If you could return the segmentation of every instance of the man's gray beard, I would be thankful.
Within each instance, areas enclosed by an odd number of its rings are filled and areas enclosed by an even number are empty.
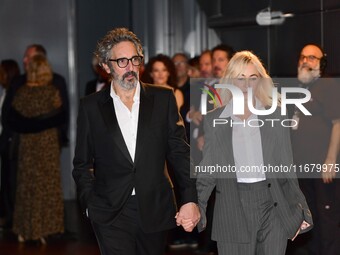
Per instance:
[[[137,84],[138,84],[138,80],[136,78],[131,81],[125,81],[124,79],[120,80],[115,81],[120,85],[120,86],[126,90],[131,90],[135,88],[136,88]]]
[[[135,73],[136,77],[131,81],[125,81],[124,74],[121,80],[117,76],[114,71],[112,67],[111,66],[109,67],[111,71],[112,77],[113,82],[119,84],[123,89],[127,90],[131,90],[137,87],[138,81],[138,73]]]
[[[318,77],[319,77],[319,72],[317,73],[315,72],[319,70],[311,70],[311,71],[306,68],[299,68],[298,71],[298,80],[304,84],[307,84],[311,82]]]

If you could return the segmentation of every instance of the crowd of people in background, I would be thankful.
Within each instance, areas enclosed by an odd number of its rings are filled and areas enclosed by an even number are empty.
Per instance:
[[[68,135],[69,103],[66,83],[63,77],[53,72],[52,68],[48,61],[46,51],[43,46],[34,44],[27,47],[23,60],[25,74],[20,74],[19,64],[10,59],[1,61],[0,70],[0,83],[1,129],[0,144],[1,166],[0,215],[0,227],[11,229],[18,237],[18,241],[37,240],[46,245],[47,236],[64,232],[64,211],[60,172],[60,149],[68,144]],[[298,121],[298,126],[285,135],[284,139],[291,138],[293,161],[295,165],[322,164],[335,167],[339,162],[340,140],[340,85],[333,79],[322,80],[326,73],[327,58],[324,51],[319,45],[311,43],[302,47],[298,61],[296,83],[290,86],[306,88],[310,91],[312,99],[305,106],[312,112],[312,116],[304,116],[297,108],[292,109],[290,118]],[[204,121],[205,117],[201,111],[201,91],[218,83],[233,71],[229,64],[236,52],[232,46],[221,44],[211,49],[204,50],[200,55],[192,58],[182,52],[170,56],[159,54],[150,58],[139,73],[140,81],[172,89],[175,96],[178,109],[184,122],[187,141],[190,145],[194,165],[200,165],[206,149]],[[339,253],[340,223],[340,185],[334,168],[313,178],[298,175],[300,187],[306,199],[307,205],[297,189],[295,195],[300,198],[299,203],[305,209],[303,219],[307,221],[312,217],[314,222],[309,221],[305,228],[314,227],[306,235],[304,242],[290,243],[288,247],[291,253],[303,248],[311,254],[333,255]],[[199,179],[199,203],[203,201],[204,207],[205,231],[199,233],[196,229],[189,233],[178,227],[168,238],[169,249],[188,247],[196,250],[198,254],[217,254],[216,235],[211,240],[211,235],[224,224],[213,227],[215,203],[220,203],[221,191],[205,179]],[[111,76],[99,65],[97,57],[93,57],[92,67],[97,77],[86,84],[85,96],[111,87]],[[208,112],[227,104],[223,101],[217,104],[208,99],[205,103]],[[232,251],[225,245],[233,238],[227,238],[219,241],[219,250]],[[209,196],[202,197],[207,186],[210,186]],[[249,194],[241,193],[242,199],[253,199]],[[253,62],[261,63],[255,55],[250,55]],[[233,74],[233,78],[238,78],[244,70]],[[174,177],[171,165],[168,165],[169,175]],[[279,192],[286,192],[282,182]],[[245,205],[236,204],[244,209]],[[177,179],[173,177],[175,187]],[[176,194],[179,200],[181,194]],[[213,131],[209,130],[210,137]],[[234,150],[241,151],[233,146]],[[285,146],[290,146],[290,141]]]

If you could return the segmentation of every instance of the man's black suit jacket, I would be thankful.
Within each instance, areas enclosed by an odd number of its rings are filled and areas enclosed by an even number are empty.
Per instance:
[[[93,79],[95,80],[92,80],[86,83],[85,92],[85,96],[89,95],[96,92],[97,80],[98,79]]]
[[[85,96],[89,95],[93,93],[97,92],[97,87],[98,79],[93,79],[95,80],[92,80],[86,83],[85,94]],[[105,82],[105,84],[103,88],[101,89],[103,89],[108,86],[110,86],[110,83],[109,82]]]
[[[77,140],[75,152],[73,175],[77,185],[79,198],[83,208],[88,208],[89,218],[97,223],[106,225],[112,224],[121,211],[130,196],[134,187],[137,195],[139,216],[142,228],[146,232],[154,232],[161,231],[175,227],[176,206],[172,183],[166,171],[166,161],[172,165],[181,197],[181,204],[189,202],[197,202],[197,196],[195,184],[195,180],[190,178],[190,164],[189,146],[186,142],[185,130],[182,119],[179,114],[174,95],[172,90],[151,85],[141,83],[140,104],[135,157],[132,161],[116,118],[113,101],[108,88],[84,98],[80,102],[77,129]],[[93,168],[94,174],[89,170]]]

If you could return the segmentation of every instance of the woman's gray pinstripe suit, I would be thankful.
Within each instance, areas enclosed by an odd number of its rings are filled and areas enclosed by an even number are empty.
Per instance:
[[[212,239],[218,242],[229,243],[249,243],[251,238],[249,228],[245,219],[245,210],[241,203],[236,174],[231,172],[210,174],[197,172],[197,187],[199,204],[201,211],[201,220],[198,225],[198,230],[201,231],[205,228],[206,222],[205,213],[208,199],[215,186],[216,188],[216,197],[213,220]],[[291,171],[287,173],[266,173],[266,179],[268,189],[273,202],[273,209],[279,219],[287,239],[292,238],[299,228],[303,220],[312,225],[312,217],[304,196],[299,188],[295,173]],[[200,166],[231,166],[235,165],[234,161],[232,143],[232,128],[230,125],[230,118],[226,118],[227,124],[213,126],[213,119],[219,119],[224,107],[208,113],[204,121],[205,139],[205,144],[203,152],[203,159]],[[265,119],[283,119],[278,108],[274,113],[269,116],[258,116],[259,120],[263,120],[264,125],[260,127],[264,165],[278,166],[283,165],[289,167],[293,164],[289,132],[289,128],[282,127],[281,122],[277,121],[273,122]],[[309,227],[301,232],[306,232],[311,228]]]

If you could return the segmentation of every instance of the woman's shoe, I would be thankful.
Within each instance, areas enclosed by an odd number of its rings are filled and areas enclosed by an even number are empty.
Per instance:
[[[23,243],[25,242],[25,240],[23,236],[19,234],[18,237],[18,242]]]
[[[42,237],[41,236],[40,241],[42,245],[46,245],[47,243],[44,237]]]

